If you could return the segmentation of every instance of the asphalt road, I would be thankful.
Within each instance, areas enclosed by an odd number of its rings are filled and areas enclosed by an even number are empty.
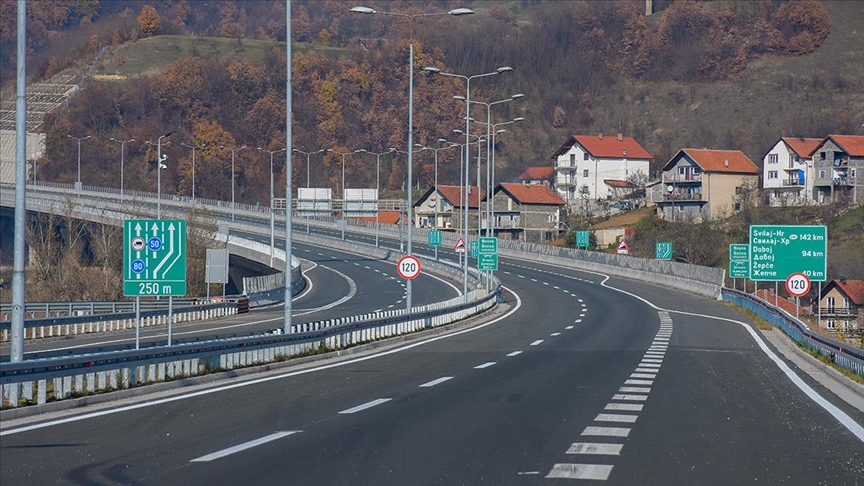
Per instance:
[[[842,403],[816,384],[786,375],[787,363],[764,352],[747,325],[702,316],[707,314],[744,322],[746,318],[721,303],[656,286],[575,271],[504,261],[498,274],[508,289],[506,313],[483,325],[341,361],[326,361],[314,368],[295,368],[142,404],[119,404],[89,418],[76,411],[60,422],[37,418],[30,429],[18,422],[3,424],[1,484],[505,484],[602,481],[618,485],[647,484],[864,484],[864,414]],[[646,301],[608,286],[642,296]]]

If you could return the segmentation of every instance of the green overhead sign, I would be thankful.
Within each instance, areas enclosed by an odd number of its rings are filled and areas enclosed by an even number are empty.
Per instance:
[[[125,296],[185,296],[187,291],[186,272],[186,222],[182,220],[124,220],[123,272]]]
[[[750,279],[756,281],[784,281],[793,273],[803,273],[812,281],[827,281],[827,228],[823,226],[752,225],[750,229]]]

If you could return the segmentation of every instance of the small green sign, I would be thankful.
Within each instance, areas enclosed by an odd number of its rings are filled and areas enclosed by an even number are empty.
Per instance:
[[[750,259],[749,244],[730,244],[729,249],[730,261],[749,261]]]
[[[442,232],[439,230],[431,230],[428,234],[428,247],[442,247]]]
[[[576,248],[588,248],[590,244],[590,231],[586,230],[577,230],[576,233]]]
[[[812,281],[827,281],[827,230],[826,226],[774,225],[752,225],[750,229],[750,279],[756,281],[784,281],[793,273],[803,273]]]
[[[186,222],[182,220],[124,220],[123,272],[125,296],[185,296],[187,291],[186,272]]]
[[[750,278],[750,261],[740,261],[730,260],[729,271],[729,277],[734,279],[741,278]]]
[[[480,237],[479,240],[479,254],[483,255],[496,254],[498,253],[498,237]]]
[[[656,242],[655,249],[655,258],[661,260],[671,260],[673,257],[673,247],[672,242]]]
[[[470,242],[470,256],[476,258],[478,254],[478,244],[477,240],[475,240]]]
[[[498,271],[498,254],[480,254],[478,258],[478,270],[487,270]]]

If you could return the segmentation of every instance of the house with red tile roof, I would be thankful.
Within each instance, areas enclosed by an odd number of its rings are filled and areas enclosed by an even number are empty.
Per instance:
[[[552,183],[555,173],[555,169],[551,166],[536,166],[527,168],[519,177],[518,180],[523,183],[528,184],[536,184],[543,185],[547,187],[552,187]]]
[[[815,202],[812,196],[813,190],[812,163],[811,154],[823,141],[819,138],[783,137],[777,141],[769,152],[763,157],[762,180],[762,187],[765,191],[769,205],[777,207],[796,206],[811,204]]]
[[[593,201],[611,199],[616,192],[608,181],[629,181],[640,172],[647,181],[650,163],[654,157],[633,138],[620,135],[614,136],[600,135],[573,135],[558,149],[552,155],[555,172],[554,188],[561,198],[572,204],[586,198]]]
[[[431,187],[417,199],[413,206],[415,227],[439,229],[444,230],[462,228],[465,214],[462,209],[466,205],[462,202],[466,199],[462,186],[455,186],[439,185]],[[486,195],[484,190],[480,189],[476,186],[469,186],[467,200],[467,208],[469,224],[469,228],[477,228],[477,211]]]
[[[864,202],[864,185],[861,181],[864,176],[864,135],[828,135],[811,153],[814,174],[813,185],[814,190],[813,197],[819,203],[836,202],[843,199],[853,202]]]
[[[673,220],[699,221],[723,218],[740,209],[743,204],[752,204],[757,198],[755,192],[758,188],[759,168],[740,150],[686,149],[681,150],[663,166],[660,183],[651,186],[651,201],[657,204],[658,212],[662,217]]]
[[[821,317],[822,326],[826,328],[847,331],[864,328],[864,313],[862,309],[864,305],[864,280],[854,280],[841,278],[833,280],[823,287],[818,303],[818,307],[814,307],[814,312],[818,313]]]
[[[497,185],[493,193],[492,203],[493,207],[493,232],[495,236],[532,242],[541,242],[550,241],[557,238],[561,219],[561,210],[566,206],[566,202],[554,191],[546,186],[535,184],[511,183],[502,183]],[[488,223],[483,214],[482,228],[486,228]]]

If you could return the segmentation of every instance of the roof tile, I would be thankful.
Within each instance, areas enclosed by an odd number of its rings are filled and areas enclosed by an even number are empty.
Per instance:
[[[522,204],[562,205],[567,204],[551,189],[542,185],[529,185],[518,183],[502,183],[497,187],[501,188],[513,197],[518,202]]]
[[[686,154],[701,167],[704,172],[717,172],[732,173],[759,174],[759,169],[744,153],[739,150],[727,150],[697,149],[685,148],[680,150]],[[677,159],[677,154],[672,160]]]
[[[653,159],[653,156],[646,150],[632,137],[624,137],[619,141],[616,136],[608,136],[602,137],[591,135],[573,135],[574,139],[593,156],[599,158],[620,158],[624,157],[624,150],[626,150],[626,158],[631,159]]]

